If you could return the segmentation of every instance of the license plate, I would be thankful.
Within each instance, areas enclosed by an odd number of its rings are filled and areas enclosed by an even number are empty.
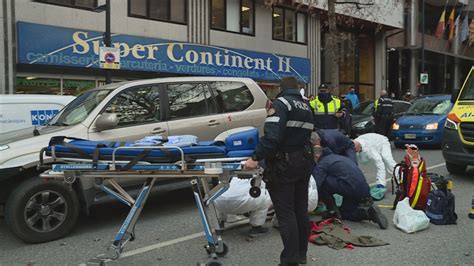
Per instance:
[[[405,139],[416,139],[416,134],[406,134],[404,135]]]

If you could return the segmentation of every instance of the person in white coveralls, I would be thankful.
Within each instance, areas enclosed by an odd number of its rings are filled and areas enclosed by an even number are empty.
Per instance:
[[[376,188],[386,188],[386,170],[391,174],[396,164],[391,151],[391,146],[388,138],[382,135],[374,133],[368,133],[360,136],[355,139],[354,140],[355,149],[357,154],[358,161],[362,163],[371,163],[375,165],[377,170],[376,173]]]

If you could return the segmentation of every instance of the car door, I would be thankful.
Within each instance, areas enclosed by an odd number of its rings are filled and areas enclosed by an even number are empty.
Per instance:
[[[119,120],[117,127],[108,130],[98,131],[94,128],[94,122],[89,131],[89,139],[94,140],[106,140],[129,141],[134,141],[149,135],[168,135],[167,123],[162,120],[162,103],[161,90],[160,85],[146,85],[129,88],[120,92],[114,97],[110,101],[102,111],[101,113],[116,113]]]
[[[120,92],[114,97],[110,101],[102,111],[101,113],[115,113],[119,119],[117,127],[109,130],[99,131],[95,130],[93,124],[89,130],[89,140],[137,141],[145,136],[154,135],[168,135],[167,125],[166,121],[162,121],[162,108],[161,86],[157,85],[146,85],[144,86],[139,86],[126,89]],[[115,179],[123,186],[127,186],[139,184],[143,178],[133,178],[119,177]]]
[[[266,112],[264,108],[252,108],[252,104],[256,106],[254,97],[252,93],[245,83],[236,81],[216,81],[211,83],[212,90],[216,97],[217,103],[223,114],[227,130],[240,127],[252,126],[259,128],[262,126],[266,117]]]
[[[181,135],[185,134],[196,135],[201,140],[213,140],[217,135],[226,130],[223,115],[218,113],[216,103],[206,82],[181,82],[179,83],[170,83],[166,84],[167,106],[166,110],[168,121],[168,130],[170,135]]]

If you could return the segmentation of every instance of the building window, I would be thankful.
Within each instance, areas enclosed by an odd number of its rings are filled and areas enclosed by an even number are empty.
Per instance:
[[[255,31],[255,0],[211,0],[211,28],[213,29],[222,30],[241,33],[250,35],[254,35]]]
[[[36,2],[51,4],[63,6],[68,7],[84,9],[90,9],[88,10],[95,8],[97,5],[97,0],[36,0]]]
[[[305,44],[306,42],[307,14],[299,12],[295,12],[293,9],[289,9],[280,7],[274,7],[272,17],[273,15],[273,39],[278,40],[300,43]]]
[[[129,16],[133,17],[144,18],[154,20],[171,22],[184,24],[187,23],[187,0],[129,0],[128,3],[129,12]]]

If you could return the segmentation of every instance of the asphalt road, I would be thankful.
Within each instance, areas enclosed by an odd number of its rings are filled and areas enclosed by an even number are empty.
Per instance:
[[[352,230],[353,234],[374,236],[391,244],[386,246],[369,248],[361,248],[357,247],[353,250],[334,250],[325,246],[309,245],[309,265],[398,265],[402,264],[417,265],[474,265],[474,220],[466,218],[471,206],[471,199],[474,194],[474,168],[470,168],[467,174],[460,176],[451,176],[446,170],[440,150],[423,150],[422,154],[425,158],[430,171],[450,177],[454,180],[454,193],[456,197],[456,210],[459,216],[457,225],[438,226],[431,224],[427,230],[413,234],[406,234],[395,228],[392,222],[393,211],[388,208],[382,208],[383,213],[390,219],[389,230],[382,230],[375,224],[368,222],[345,222]],[[122,258],[107,263],[107,265],[196,265],[196,262],[206,262],[207,255],[203,248],[205,240],[202,234],[202,229],[190,188],[173,192],[163,193],[151,197],[136,227],[137,239],[126,246]],[[82,216],[74,232],[63,239],[47,243],[32,245],[26,244],[18,240],[7,230],[4,220],[0,218],[0,265],[78,265],[99,254],[104,253],[129,210],[116,202],[94,206],[90,216]],[[249,239],[245,236],[249,225],[240,225],[226,230],[223,237],[230,247],[229,254],[221,260],[226,265],[277,265],[282,245],[278,231],[272,227],[270,234],[257,239]],[[363,169],[370,182],[375,181],[373,168],[362,165]],[[394,198],[388,191],[386,199],[377,203],[383,205],[390,205]],[[403,150],[393,149],[394,156],[397,161],[402,159]],[[314,220],[319,220],[319,216],[310,216]]]

